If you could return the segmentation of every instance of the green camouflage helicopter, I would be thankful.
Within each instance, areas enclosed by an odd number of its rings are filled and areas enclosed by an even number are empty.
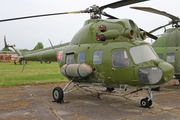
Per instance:
[[[69,43],[62,44],[39,50],[23,54],[21,57],[22,60],[41,61],[57,61],[59,65],[61,73],[71,81],[62,89],[61,87],[55,87],[52,93],[53,97],[56,102],[64,102],[64,94],[72,91],[76,89],[91,85],[96,86],[106,87],[107,91],[111,92],[115,88],[119,88],[126,85],[137,88],[136,92],[142,89],[148,89],[149,96],[143,99],[142,99],[140,103],[142,107],[150,107],[152,104],[152,96],[151,87],[158,86],[168,81],[173,78],[174,73],[174,69],[172,65],[160,59],[154,50],[149,43],[143,41],[146,37],[146,32],[140,30],[136,24],[130,19],[119,19],[102,11],[106,8],[115,8],[148,0],[122,0],[116,2],[99,7],[99,6],[94,5],[84,10],[80,11],[49,14],[31,16],[16,18],[0,20],[0,22],[10,21],[14,20],[45,16],[65,14],[78,13],[90,13],[90,19],[85,21],[84,25],[75,35]],[[109,19],[101,19],[101,15],[109,17]],[[73,82],[75,86],[71,88],[67,87]],[[149,33],[147,33],[148,36],[155,37]]]
[[[165,28],[165,31],[162,36],[157,39],[152,45],[152,46],[160,58],[166,61],[172,65],[173,65],[174,69],[175,69],[174,74],[176,78],[180,80],[180,57],[179,59],[180,52],[180,25],[178,24],[180,21],[180,19],[179,18],[175,16],[170,14],[163,11],[159,11],[159,10],[148,7],[131,7],[131,8],[145,11],[149,12],[154,13],[165,16],[171,19],[173,21],[171,21],[167,24],[159,27],[149,32],[150,33],[154,32],[169,25],[172,25],[172,28],[166,30]]]

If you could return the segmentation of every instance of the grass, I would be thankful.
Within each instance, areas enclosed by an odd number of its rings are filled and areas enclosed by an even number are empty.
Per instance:
[[[26,66],[25,67],[23,72],[21,72],[23,68],[23,65],[20,65],[18,62],[15,66],[15,64],[10,62],[8,63],[1,63],[0,61],[0,88],[2,87],[6,87],[20,85],[31,84],[33,84],[42,83],[40,84],[47,83],[63,82],[68,80],[60,73],[60,69],[58,63],[56,62],[51,62],[51,64],[47,64],[43,62],[42,64],[39,62],[28,62]]]

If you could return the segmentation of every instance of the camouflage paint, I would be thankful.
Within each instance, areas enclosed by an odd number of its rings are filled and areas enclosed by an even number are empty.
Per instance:
[[[174,70],[172,66],[160,59],[143,62],[144,63],[135,64],[129,51],[133,47],[137,46],[146,45],[151,46],[142,40],[144,39],[142,36],[143,34],[132,20],[126,19],[115,19],[103,20],[95,19],[91,19],[86,21],[83,27],[76,33],[71,42],[63,45],[52,48],[44,49],[37,51],[30,52],[23,55],[23,60],[56,61],[60,62],[59,67],[61,67],[66,64],[66,56],[69,54],[74,54],[74,64],[77,64],[78,53],[82,52],[86,52],[85,63],[93,69],[93,72],[85,78],[78,77],[66,76],[69,80],[73,79],[73,82],[86,83],[97,85],[115,87],[119,87],[119,85],[124,84],[137,87],[152,86],[143,83],[139,80],[138,73],[138,68],[149,67],[159,67],[163,72],[163,76],[158,83],[151,85],[159,85],[164,83],[173,78],[173,74]],[[127,54],[130,61],[129,66],[123,67],[114,67],[112,63],[112,55],[114,50],[124,50]],[[93,64],[93,53],[97,50],[102,50],[103,52],[102,60],[102,64],[96,65]],[[97,28],[102,25],[106,26],[106,30],[102,31]],[[97,36],[105,36],[105,40],[97,40]],[[60,52],[63,55],[60,58]],[[128,35],[127,31],[131,32]],[[153,53],[157,56],[155,52]]]
[[[167,61],[166,58],[166,54],[169,53],[174,53],[175,55],[175,62],[169,64],[173,65],[174,69],[175,69],[174,74],[178,80],[179,78],[180,80],[180,61],[179,57],[180,53],[180,33],[179,35],[180,28],[172,28],[170,29],[169,29],[158,39],[154,42],[152,46],[158,55],[159,54],[163,54],[163,60],[166,61]]]

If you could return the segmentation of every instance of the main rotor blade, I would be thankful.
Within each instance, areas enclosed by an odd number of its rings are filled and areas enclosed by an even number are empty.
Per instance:
[[[74,11],[70,12],[66,12],[60,13],[46,14],[39,15],[29,16],[21,17],[6,19],[0,20],[0,22],[10,21],[22,19],[34,18],[39,17],[52,16],[56,15],[67,14],[78,13],[82,13],[82,11]]]
[[[161,26],[150,31],[149,33],[152,33],[162,28],[172,24],[173,23],[168,23],[168,24]]]
[[[102,10],[109,7],[110,8],[116,8],[128,5],[140,2],[147,1],[149,0],[121,0],[119,1],[105,5],[100,7],[99,9]]]
[[[104,12],[101,14],[107,17],[109,17],[109,19],[120,19],[116,17],[115,17]]]
[[[173,20],[174,21],[179,20],[179,18],[175,16],[165,12],[164,11],[160,11],[156,9],[148,7],[143,7],[131,6],[133,7],[129,7],[131,8],[140,10],[149,12],[154,13],[165,16]]]

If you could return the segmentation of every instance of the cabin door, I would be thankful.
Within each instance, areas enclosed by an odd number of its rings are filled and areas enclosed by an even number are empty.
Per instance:
[[[111,72],[112,76],[111,77],[113,81],[117,84],[127,84],[133,80],[134,80],[134,69],[132,63],[132,62],[126,49],[114,49],[114,51],[113,49],[111,53],[112,55],[112,74]]]

